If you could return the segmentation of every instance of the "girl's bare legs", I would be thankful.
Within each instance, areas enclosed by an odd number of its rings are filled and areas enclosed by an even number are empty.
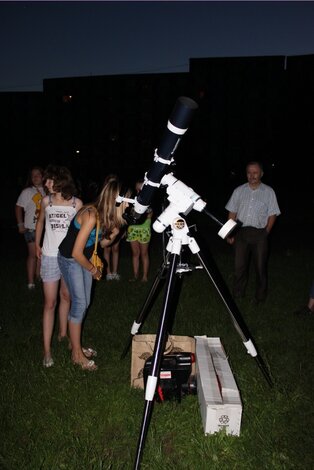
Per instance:
[[[43,332],[44,358],[48,359],[51,358],[51,342],[53,331],[54,326],[55,310],[59,285],[59,281],[55,281],[51,282],[43,282],[44,299],[43,322]]]
[[[111,266],[110,259],[111,251],[112,247],[110,246],[106,247],[104,247],[104,258],[107,264],[106,270],[107,274],[111,274]]]
[[[134,279],[137,279],[139,274],[139,266],[140,250],[140,246],[139,242],[135,241],[132,241],[130,242],[131,246],[132,256],[132,261],[133,269]]]
[[[59,316],[59,329],[58,338],[59,342],[62,339],[67,337],[68,323],[68,315],[70,308],[70,295],[64,279],[61,276],[60,287],[60,293]]]
[[[118,274],[119,252],[119,243],[115,243],[114,245],[107,247],[104,248],[104,257],[107,264],[107,269],[106,273],[107,273],[106,279],[109,280],[118,280],[121,278]]]
[[[37,280],[41,280],[40,272],[41,264],[41,260],[37,258],[36,261],[36,267],[35,272],[36,278]]]
[[[149,243],[145,243],[147,244],[139,244],[140,250],[141,262],[142,260],[143,274],[142,281],[145,282],[147,282],[148,278],[149,264],[149,254],[148,250],[149,246]]]
[[[119,258],[119,242],[118,242],[111,246],[112,254],[112,273],[117,274],[118,270]]]
[[[83,353],[82,351],[81,340],[81,323],[74,323],[70,320],[68,325],[69,327],[70,338],[72,347],[72,358],[73,362],[78,363],[82,363],[86,358]]]
[[[81,338],[82,327],[81,323],[75,323],[69,320],[68,324],[69,328],[70,339],[72,347],[72,363],[80,365],[84,369],[92,371],[98,369],[95,363],[87,358],[82,351]]]
[[[29,243],[27,243],[28,253],[26,264],[27,270],[28,285],[34,285],[35,275],[39,278],[39,268],[37,268],[37,264],[39,267],[39,263],[37,263],[36,250],[34,241]]]

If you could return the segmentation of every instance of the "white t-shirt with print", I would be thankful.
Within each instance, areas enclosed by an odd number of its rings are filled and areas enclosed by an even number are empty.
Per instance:
[[[60,244],[66,235],[71,221],[76,214],[77,210],[75,207],[75,199],[74,197],[72,205],[65,206],[63,205],[54,205],[49,203],[45,209],[45,232],[42,249],[42,254],[46,256],[58,256],[58,248]]]
[[[20,194],[17,200],[16,204],[24,209],[24,226],[26,229],[35,230],[37,220],[39,215],[41,199],[45,194],[43,187],[37,187],[32,186],[24,189]]]

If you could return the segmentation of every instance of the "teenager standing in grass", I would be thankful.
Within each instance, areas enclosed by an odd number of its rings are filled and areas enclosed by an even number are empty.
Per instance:
[[[60,269],[70,292],[71,304],[68,323],[72,350],[72,362],[78,365],[84,370],[94,371],[98,368],[93,360],[89,360],[83,353],[81,344],[82,326],[90,300],[92,283],[93,279],[100,280],[101,274],[90,260],[93,252],[96,234],[97,217],[100,225],[100,233],[101,239],[100,244],[103,248],[113,242],[125,222],[122,216],[126,206],[125,202],[116,208],[116,198],[119,194],[121,188],[118,180],[112,180],[104,186],[96,202],[82,207],[72,221],[66,236],[60,245],[58,258]]]
[[[54,363],[51,353],[51,341],[54,327],[55,315],[55,310],[59,293],[60,298],[59,307],[59,329],[58,340],[61,341],[67,337],[67,327],[68,315],[70,307],[70,295],[61,273],[57,258],[59,245],[67,233],[71,221],[77,212],[82,206],[82,201],[74,196],[76,189],[70,171],[64,167],[55,166],[49,165],[44,174],[43,180],[49,194],[42,200],[40,213],[36,226],[36,234],[35,238],[36,248],[36,254],[41,263],[41,269],[40,273],[43,284],[44,299],[43,322],[43,336],[44,356],[43,363],[44,367],[51,367]],[[44,229],[45,231],[42,247],[41,242]]]
[[[251,254],[253,259],[256,275],[256,280],[255,299],[256,303],[262,302],[266,299],[267,293],[267,269],[268,247],[268,237],[276,220],[280,212],[275,192],[272,188],[261,181],[263,174],[263,169],[261,163],[253,161],[247,164],[246,169],[247,182],[234,190],[225,208],[229,211],[229,218],[240,222],[241,226],[235,237],[228,238],[229,244],[234,244],[235,258],[235,276],[233,293],[236,298],[240,298],[244,296],[248,280],[249,264]]]
[[[139,278],[140,264],[140,260],[142,265],[142,282],[147,282],[148,278],[149,266],[149,245],[151,237],[151,219],[153,214],[150,208],[146,211],[145,216],[146,218],[142,224],[132,225],[128,226],[127,237],[127,241],[130,243],[132,254],[133,278],[129,281],[135,281]],[[141,191],[143,184],[143,180],[138,180],[135,185],[135,190],[137,195]]]
[[[106,262],[106,281],[113,281],[111,280],[120,281],[120,275],[118,274],[118,270],[120,250],[120,239],[118,236],[111,245],[104,247],[104,258]],[[104,185],[105,185],[112,181],[118,181],[119,179],[116,174],[110,174],[105,178]]]
[[[19,233],[24,235],[25,240],[27,244],[28,254],[26,262],[28,285],[28,289],[31,290],[35,288],[35,277],[39,278],[40,264],[36,258],[35,239],[35,231],[36,223],[39,213],[41,200],[45,193],[42,183],[43,172],[42,167],[34,166],[29,173],[25,189],[20,194],[16,203],[15,209],[15,213],[17,221],[17,225]]]

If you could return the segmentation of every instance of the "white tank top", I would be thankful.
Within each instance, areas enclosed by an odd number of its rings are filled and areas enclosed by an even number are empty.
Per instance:
[[[53,205],[51,202],[51,198],[49,203],[45,209],[45,233],[44,237],[42,250],[42,254],[48,256],[58,256],[58,248],[60,244],[66,235],[71,221],[76,214],[77,211],[75,207],[76,203],[73,196],[72,205],[66,206]]]

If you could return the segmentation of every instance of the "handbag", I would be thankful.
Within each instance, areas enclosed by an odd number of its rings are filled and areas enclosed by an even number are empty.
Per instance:
[[[97,249],[98,245],[99,227],[99,217],[97,212],[96,218],[97,222],[96,223],[96,233],[94,249],[92,256],[90,260],[92,264],[96,267],[98,271],[102,274],[103,270],[104,264],[100,257],[98,256]],[[102,279],[101,278],[97,279],[98,280]]]

